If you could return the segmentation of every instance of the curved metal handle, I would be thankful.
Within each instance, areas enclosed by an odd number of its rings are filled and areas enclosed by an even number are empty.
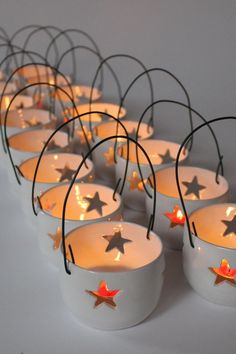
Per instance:
[[[211,124],[219,121],[230,120],[236,120],[236,117],[231,116],[233,117],[227,116],[229,117],[221,117],[206,121],[197,127],[189,134],[186,137],[183,141],[178,151],[176,161],[175,167],[175,171],[177,187],[180,199],[184,214],[186,218],[186,222],[188,230],[190,244],[193,249],[194,247],[194,242],[193,242],[189,219],[185,205],[183,196],[181,191],[179,177],[179,169],[178,171],[179,163],[179,159],[183,149],[186,144],[191,138],[194,134],[207,125],[210,129]],[[218,179],[219,171],[219,167],[222,162],[223,156],[221,154],[219,163],[216,170],[216,175],[215,180],[218,185],[219,183]]]
[[[155,105],[162,103],[170,103],[183,107],[187,109],[198,116],[202,121],[207,122],[207,121],[199,112],[187,105],[181,102],[172,100],[159,100],[152,103]],[[210,125],[208,127],[210,131],[215,142],[217,153],[219,160],[218,167],[221,171],[222,176],[223,174],[223,170],[222,153],[221,155],[219,144],[213,129],[212,129]],[[139,120],[136,135],[136,139],[138,138],[138,134],[140,127],[141,124],[147,111],[149,110],[150,106],[148,106],[144,111]],[[142,178],[142,174],[141,169],[139,163],[138,164],[139,172]],[[139,162],[139,158],[136,150],[136,157],[138,162]],[[184,154],[185,152],[185,148],[186,150],[187,146],[186,144],[184,148]],[[189,144],[189,141],[192,141],[192,136],[191,134],[191,138],[188,142]],[[193,130],[194,129],[190,130],[193,131]]]
[[[73,123],[78,119],[79,119],[81,123],[81,117],[86,116],[89,114],[101,114],[101,112],[97,111],[93,111],[95,112],[87,112],[80,115],[78,113],[78,115],[63,123],[58,127],[55,130],[48,139],[45,144],[39,156],[35,169],[32,186],[32,208],[35,215],[37,216],[37,212],[36,212],[34,204],[35,196],[34,194],[35,190],[35,184],[39,167],[42,157],[46,149],[46,147],[57,132],[68,125],[68,124]],[[106,116],[117,121],[119,120],[108,113],[104,113]],[[124,130],[126,135],[128,135],[128,133],[125,127],[122,122],[119,121],[119,123]],[[127,173],[128,165],[128,161],[125,169],[125,173]],[[124,179],[121,189],[122,190],[123,190],[125,181]],[[88,151],[92,151],[89,145],[88,150]],[[118,181],[118,186],[120,183],[120,181]]]
[[[59,69],[60,66],[65,57],[69,54],[73,52],[75,56],[75,50],[83,49],[84,50],[88,51],[96,56],[99,59],[100,63],[103,59],[99,53],[89,47],[81,45],[76,45],[78,46],[73,46],[69,49],[64,52],[59,59],[59,60],[56,66]],[[77,83],[76,76],[77,68],[76,63],[76,59],[75,62],[73,65],[73,82]],[[103,88],[103,81],[104,83],[103,73],[101,72],[100,78],[100,82],[98,85],[99,88],[102,92]],[[118,81],[118,79],[114,71],[110,68],[112,74],[115,80]]]
[[[118,138],[125,139],[128,141],[128,148],[130,141],[134,143],[138,148],[142,150],[147,160],[150,167],[153,180],[153,187],[154,191],[153,196],[153,206],[152,213],[150,217],[146,237],[149,241],[150,237],[150,231],[153,229],[155,220],[154,216],[156,209],[156,179],[154,170],[152,164],[148,155],[143,147],[136,141],[128,136],[124,135],[115,135],[106,138],[94,145],[90,151],[84,157],[79,166],[72,180],[68,189],[64,200],[62,216],[62,247],[64,260],[64,264],[65,270],[67,274],[71,274],[67,264],[66,256],[65,233],[65,222],[66,208],[69,196],[77,176],[86,160],[92,153],[95,149],[104,143],[110,140]],[[124,178],[124,182],[125,182],[127,174],[127,170],[126,168]],[[72,248],[69,249],[72,255],[72,260],[74,259],[73,254]],[[127,166],[129,160],[127,158]],[[122,193],[123,189],[119,192]],[[123,185],[124,188],[124,183]]]
[[[146,71],[147,70],[145,66],[142,61],[141,61],[135,57],[127,54],[117,54],[109,56],[107,58],[103,59],[103,60],[98,67],[93,80],[90,95],[89,106],[89,110],[91,110],[91,107],[93,91],[99,72],[105,63],[110,60],[116,58],[126,58],[136,62],[140,65],[142,69]],[[150,73],[147,73],[147,77],[149,82],[150,90],[150,94],[151,104],[154,100],[154,92],[151,78],[149,74]],[[118,92],[119,98],[119,102],[121,102],[122,98],[122,92],[120,91]],[[151,114],[151,118],[153,121],[154,112],[154,108],[152,108]],[[90,116],[89,123],[90,131],[92,128],[92,124]],[[94,139],[94,138],[92,134],[92,139]],[[119,118],[119,116],[116,117]]]
[[[6,90],[8,84],[12,79],[18,72],[20,70],[25,67],[32,65],[36,66],[36,71],[38,65],[45,66],[46,68],[50,68],[54,74],[55,81],[56,83],[56,78],[58,74],[62,76],[68,84],[69,88],[70,86],[71,93],[72,91],[70,84],[65,76],[55,68],[49,65],[49,64],[34,62],[33,63],[25,64],[20,67],[17,68],[9,77],[4,86],[1,97],[0,98],[0,118],[2,122],[1,112],[2,110],[2,100]],[[7,148],[4,143],[4,140],[2,130],[2,124],[1,127],[1,135],[2,139],[3,149],[5,153],[7,152]],[[6,125],[6,115],[8,114],[9,108],[9,106],[5,113],[4,121],[4,125]],[[48,82],[46,82],[43,84],[48,86],[47,87],[51,86]],[[23,88],[23,90],[25,90],[30,87],[31,87],[31,85],[27,85],[29,86]],[[36,85],[32,85],[35,86],[41,84],[42,84],[42,82],[40,83],[36,83]],[[59,87],[55,84],[54,86],[52,85],[53,88]],[[76,106],[74,105],[75,109],[76,113],[77,111]],[[73,101],[72,103],[73,105],[75,103]],[[10,56],[15,54],[13,53],[14,54],[10,54]],[[20,94],[18,92],[16,95]],[[85,131],[82,128],[83,132]]]
[[[87,38],[93,46],[96,52],[100,55],[101,55],[100,50],[98,46],[92,37],[86,32],[82,30],[78,29],[68,29],[64,30],[61,30],[53,39],[49,45],[46,51],[45,56],[47,60],[51,48],[54,42],[60,38],[61,36],[65,36],[68,40],[70,43],[71,47],[75,46],[74,45],[74,43],[71,38],[69,34],[75,33],[83,36]],[[76,66],[76,60],[74,52],[72,52],[72,58],[74,69]],[[103,73],[101,73],[101,77],[103,77]],[[74,77],[75,72],[74,71],[73,76],[74,78],[75,76]],[[55,65],[57,65],[57,62],[55,62]]]
[[[41,83],[36,83],[28,85],[17,92],[12,98],[6,111],[4,123],[4,137],[5,137],[7,153],[9,154],[9,158],[18,184],[21,184],[15,166],[10,149],[8,141],[6,127],[7,129],[7,119],[10,108],[13,102],[18,95],[25,90],[31,87],[37,86],[40,85],[45,85],[51,87],[52,87],[63,92],[68,98],[74,106],[75,111],[77,110],[72,98],[71,97],[67,92],[60,87],[54,84],[39,82]],[[80,123],[81,129],[84,135],[88,148],[90,150],[90,146],[83,126],[79,116],[78,115],[78,119]],[[50,140],[48,140],[45,144],[43,151],[44,152]]]

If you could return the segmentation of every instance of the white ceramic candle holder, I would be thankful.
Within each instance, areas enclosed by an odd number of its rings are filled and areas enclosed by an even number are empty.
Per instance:
[[[36,199],[45,191],[59,184],[71,181],[76,171],[82,160],[82,156],[74,154],[57,152],[59,153],[50,153],[43,155],[39,165],[35,181],[34,190],[34,198]],[[25,212],[27,217],[30,217],[30,210],[32,210],[32,182],[34,181],[35,171],[38,161],[38,156],[24,161],[18,167],[21,173],[20,177],[22,197],[21,200],[23,204],[23,209]],[[77,182],[86,182],[91,183],[94,179],[94,169],[93,164],[90,160],[86,160],[86,165],[83,165],[76,179]],[[34,223],[35,217],[32,212],[32,224]]]
[[[128,207],[140,211],[145,211],[145,191],[142,183],[147,183],[147,179],[150,174],[150,169],[148,161],[142,151],[136,149],[135,144],[131,143],[129,145],[129,154],[127,148],[127,144],[120,146],[117,151],[117,164],[115,165],[116,171],[116,179],[118,180],[121,176],[126,165],[127,158],[129,161],[127,177],[127,181],[124,188],[123,195],[124,202]],[[140,145],[144,148],[148,155],[155,171],[161,168],[169,166],[174,164],[180,144],[163,140],[151,139],[147,139],[140,142]],[[186,149],[185,154],[182,154],[180,160],[183,161],[188,157],[188,152]]]
[[[6,95],[4,94],[3,98],[2,96],[1,109],[1,115],[2,119],[4,118],[4,114],[3,113],[7,111],[8,107],[9,109],[9,111],[18,111],[23,109],[26,108],[32,107],[34,103],[32,97],[23,95],[17,95],[12,102],[11,101],[13,97],[13,95]]]
[[[122,215],[122,209],[121,198],[117,193],[114,199],[114,191],[110,188],[97,184],[79,183],[75,183],[69,198],[66,213],[66,226],[69,231],[76,227],[91,223],[98,221],[116,220],[119,221]],[[42,252],[48,259],[52,263],[57,266],[62,260],[60,251],[61,237],[61,222],[63,207],[65,196],[68,190],[69,184],[61,184],[46,191],[40,196],[40,203],[41,209],[37,216],[38,234],[39,245]]]
[[[81,115],[90,112],[100,112],[96,114],[95,113],[90,115],[89,114],[81,116],[81,120],[84,126],[89,130],[90,130],[90,121],[91,123],[91,128],[92,128],[102,123],[103,123],[104,119],[109,120],[108,116],[102,114],[102,113],[106,113],[114,117],[118,118],[118,112],[119,114],[119,119],[123,119],[126,116],[127,112],[125,108],[115,104],[111,103],[99,102],[95,102],[97,103],[93,103],[89,104],[90,103],[82,104],[76,106],[76,110],[72,108],[65,112],[66,115],[75,116],[78,114]],[[78,130],[78,135],[81,130],[81,128],[78,122],[76,122],[75,125],[75,129]],[[95,89],[94,92],[96,92]]]
[[[18,75],[22,77],[26,80],[37,77],[44,77],[48,75],[52,75],[52,68],[49,66],[37,64],[27,64],[17,69],[17,71]]]
[[[158,236],[151,231],[149,241],[146,237],[147,229],[139,225],[126,222],[100,222],[90,224],[71,231],[66,237],[66,256],[71,274],[67,274],[62,266],[60,270],[60,284],[64,300],[69,309],[83,324],[100,329],[111,330],[126,328],[138,324],[151,314],[156,307],[160,296],[163,282],[164,260],[162,243]],[[73,263],[69,247],[73,250],[74,264]]]
[[[49,123],[53,120],[56,121],[57,118],[53,114],[48,111],[39,109],[32,108],[28,108],[26,109],[21,109],[14,111],[9,111],[7,117],[6,125],[7,129],[7,135],[8,137],[17,133],[23,130],[30,130],[37,129],[40,127],[44,126]]]
[[[183,228],[186,220],[183,211],[180,200],[176,182],[175,167],[170,167],[168,168],[163,168],[156,172],[156,192],[157,204],[155,216],[155,225],[154,229],[160,236],[167,247],[175,249],[181,249],[183,245]],[[187,166],[179,166],[179,177],[184,200],[187,212],[190,213],[197,209],[211,204],[222,203],[228,201],[228,183],[224,177],[219,176],[219,184],[216,183],[215,176],[215,172],[203,168]],[[151,210],[150,198],[146,198],[146,208],[148,212]],[[150,193],[154,193],[152,188],[149,183],[147,187]]]
[[[110,140],[99,146],[94,152],[93,155],[93,160],[95,165],[97,169],[96,172],[99,177],[109,182],[115,182],[115,170],[114,149],[114,145],[116,140]],[[109,121],[96,126],[93,130],[94,142],[95,144],[107,137],[121,134],[126,135],[124,128],[115,121]],[[146,139],[151,137],[153,133],[153,128],[149,126],[145,123],[141,123],[139,131],[139,140]],[[135,139],[138,123],[134,121],[121,121],[127,131],[128,135]],[[125,139],[117,138],[117,146],[125,142]]]
[[[236,204],[217,204],[198,209],[189,216],[189,222],[191,230],[191,236],[194,248],[190,246],[188,229],[186,224],[184,231],[183,264],[184,273],[189,283],[197,293],[209,301],[215,303],[228,306],[236,306],[236,214]],[[192,223],[196,226],[194,231]]]
[[[46,129],[40,129],[38,130],[25,131],[11,136],[8,140],[9,147],[14,161],[14,164],[18,166],[25,160],[38,155],[53,132],[52,130]],[[47,152],[58,151],[68,146],[68,135],[63,132],[58,132],[51,141],[47,148]],[[10,160],[6,154],[6,160],[8,164],[9,168],[8,169],[10,181],[15,185],[17,184],[13,171],[12,167],[10,164]]]

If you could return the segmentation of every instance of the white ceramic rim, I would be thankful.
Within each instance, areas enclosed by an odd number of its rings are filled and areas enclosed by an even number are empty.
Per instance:
[[[183,198],[185,202],[195,202],[200,200],[201,201],[207,201],[217,199],[222,196],[229,192],[229,184],[225,177],[220,175],[220,176],[226,183],[227,187],[226,191],[222,194],[216,197],[212,198],[207,198],[196,200],[189,199],[185,199],[183,194]],[[186,168],[184,167],[191,168],[197,168],[210,172],[214,173],[216,172],[209,169],[208,169],[196,166],[192,166],[188,165],[188,166],[179,166],[179,170],[181,167]],[[171,169],[175,169],[175,166],[170,166],[166,167],[163,167],[155,171],[156,178],[157,180],[157,174],[164,170]],[[156,189],[156,193],[162,195],[171,199],[178,199],[179,197],[180,196],[173,197],[168,195],[161,192]],[[154,189],[149,183],[148,186],[150,186],[153,191]],[[152,174],[148,176],[148,178],[152,177]],[[158,185],[158,182],[157,183]]]
[[[191,231],[192,236],[197,240],[204,243],[218,248],[219,249],[230,251],[232,250],[232,251],[236,250],[236,248],[231,248],[218,245],[215,244],[208,241],[202,239],[196,235]],[[219,204],[207,205],[208,206],[198,208],[188,215],[189,221],[190,221],[191,216],[192,216],[200,210],[204,210],[205,209],[210,208],[213,206],[219,205],[220,206],[226,205],[230,206],[231,205],[235,205],[236,208],[236,203],[217,203]],[[188,230],[187,225],[186,223],[186,228],[187,236],[189,244],[190,244]],[[191,223],[190,225],[190,230],[191,228]]]
[[[119,205],[116,210],[115,210],[111,213],[95,219],[90,219],[84,220],[85,222],[90,223],[94,223],[98,220],[101,219],[105,219],[112,215],[122,208],[122,199],[121,195],[117,192],[116,192],[115,196]],[[68,185],[68,189],[70,184],[70,183],[66,182],[64,183],[60,183],[55,186],[52,187],[43,192],[40,196],[39,199],[41,199],[41,197],[45,196],[45,194],[49,192],[53,189],[56,189],[64,185]],[[77,182],[77,185],[78,184],[91,186],[92,185],[96,185],[101,186],[105,188],[110,190],[110,191],[114,192],[114,190],[106,185],[100,185],[96,183],[91,183]],[[56,220],[62,220],[62,218],[52,215],[50,212],[40,208],[40,211],[46,215]],[[73,219],[66,219],[65,217],[65,221],[68,222],[82,221],[83,220]],[[76,183],[76,182],[74,183],[75,185]]]
[[[119,271],[102,271],[90,270],[86,268],[82,268],[81,266],[75,264],[66,258],[67,262],[69,262],[70,263],[70,267],[73,266],[80,269],[82,271],[87,273],[88,272],[91,274],[107,273],[111,273],[116,274],[128,272],[134,272],[139,271],[148,267],[158,261],[163,256],[164,252],[163,242],[162,241],[160,237],[152,230],[150,230],[150,233],[154,235],[151,236],[158,238],[160,245],[161,249],[158,257],[156,258],[152,261],[140,267],[127,270]],[[147,228],[146,227],[139,224],[134,223],[125,221],[121,221],[118,223],[122,224],[126,224],[138,226],[140,228],[147,230]],[[87,225],[80,226],[72,230],[68,233],[65,235],[65,239],[72,233],[76,230],[82,228],[90,227],[91,225],[89,224],[85,224]],[[117,225],[117,221],[100,221],[102,222],[97,222],[97,224],[101,223],[105,224],[105,223],[109,224],[113,224]],[[62,258],[63,256],[63,248],[62,250],[63,245],[61,245],[61,246]]]

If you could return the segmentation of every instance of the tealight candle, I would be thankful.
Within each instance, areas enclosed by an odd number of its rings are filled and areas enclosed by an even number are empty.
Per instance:
[[[181,204],[177,187],[175,172],[175,167],[168,167],[156,171],[156,190],[157,206],[155,216],[155,225],[154,229],[160,236],[166,246],[176,249],[181,249],[183,244],[183,227],[185,223],[185,218]],[[211,204],[222,203],[228,201],[228,183],[224,177],[219,176],[219,183],[216,183],[215,176],[215,172],[203,168],[188,166],[179,166],[179,172],[181,189],[183,193],[183,196],[188,214],[199,208]],[[147,212],[151,210],[150,198],[146,198],[146,206]],[[153,193],[152,185],[147,184],[148,190]],[[150,177],[151,184],[152,184],[152,178]]]
[[[163,249],[161,241],[157,235],[151,231],[149,240],[147,240],[147,229],[141,225],[125,222],[99,222],[80,227],[67,234],[65,239],[66,249],[66,258],[69,263],[70,275],[61,267],[59,276],[61,288],[64,300],[70,310],[82,323],[95,328],[111,330],[126,328],[137,324],[142,321],[156,308],[161,292],[163,281],[164,261]]]
[[[66,213],[66,223],[68,230],[75,229],[73,228],[97,221],[116,220],[120,220],[122,211],[121,199],[118,194],[114,196],[114,192],[112,189],[102,185],[83,183],[75,183],[69,198]],[[41,209],[37,216],[38,228],[39,232],[38,235],[39,245],[41,250],[53,264],[58,265],[61,258],[60,252],[58,253],[61,240],[61,221],[64,201],[69,185],[68,183],[58,185],[46,191],[39,197]]]
[[[75,107],[77,108],[78,113],[73,108],[66,111],[65,113],[66,115],[75,116],[80,113],[80,115],[84,114],[88,112],[101,112],[101,113],[83,115],[81,118],[83,125],[90,129],[90,121],[91,123],[91,127],[93,127],[99,124],[103,123],[104,119],[107,121],[109,119],[105,114],[103,117],[102,112],[109,114],[114,117],[121,119],[125,117],[127,112],[125,108],[115,104],[110,103],[98,102],[97,103],[85,104],[81,104]],[[80,132],[80,127],[78,123],[76,122],[75,126]],[[95,89],[93,91],[96,93]],[[119,112],[119,116],[118,118],[118,114]]]
[[[21,95],[16,96],[12,102],[12,104],[11,101],[13,97],[13,95],[3,95],[1,99],[1,113],[5,112],[8,108],[9,107],[9,110],[10,111],[23,110],[21,109],[32,107],[34,103],[33,100],[33,98],[29,96]],[[2,113],[2,116],[2,120],[4,116]],[[11,102],[11,104],[10,108],[9,105],[10,105]]]
[[[190,214],[189,221],[191,232],[191,236],[194,248],[190,246],[187,224],[184,230],[183,265],[185,275],[189,283],[198,294],[212,302],[224,305],[232,306],[236,306],[236,256],[236,204],[226,203],[224,204],[211,205],[199,209]]]
[[[6,123],[7,129],[7,135],[10,136],[19,132],[22,130],[38,129],[40,127],[44,126],[52,121],[56,121],[56,117],[51,113],[49,111],[36,109],[34,108],[28,108],[26,109],[20,109],[16,111],[9,111],[7,117]]]
[[[127,149],[127,143],[118,148],[117,152],[116,177],[117,181],[122,174],[125,168],[127,159],[129,159],[129,162],[127,176],[127,182],[125,185],[123,195],[124,203],[131,208],[137,210],[141,211],[145,210],[145,200],[144,185],[149,181],[147,179],[150,174],[150,169],[148,161],[142,151],[137,151],[135,144],[131,143],[129,145],[129,155]],[[147,139],[140,142],[140,145],[144,148],[148,155],[155,171],[163,167],[166,167],[174,164],[180,144],[163,140],[151,139]],[[188,157],[188,151],[184,150],[186,154],[182,153],[180,159],[182,161]]]
[[[93,155],[93,159],[94,163],[97,168],[97,174],[102,178],[110,182],[114,182],[115,178],[115,169],[114,150],[114,146],[115,140],[113,141],[108,141],[101,145],[94,151]],[[94,142],[95,144],[107,137],[121,134],[126,135],[124,128],[115,121],[109,121],[96,126],[93,130]],[[153,128],[149,126],[145,123],[141,123],[140,126],[138,140],[146,139],[151,137],[153,133]],[[127,131],[129,136],[135,139],[138,123],[134,121],[123,121],[122,123]],[[125,142],[123,139],[117,138],[118,145]]]
[[[18,75],[19,75],[25,78],[26,80],[37,77],[44,77],[52,74],[52,68],[49,66],[37,64],[27,64],[17,70]]]
[[[9,147],[13,155],[14,164],[18,166],[25,160],[32,157],[39,155],[46,142],[53,132],[53,130],[47,129],[34,129],[36,130],[24,131],[11,136],[8,140]],[[47,152],[59,151],[63,148],[67,147],[68,143],[68,135],[63,132],[58,132],[51,141],[47,148]],[[10,176],[10,180],[13,176],[13,182],[15,185],[15,178],[12,173],[12,166],[9,169]]]
[[[73,100],[77,106],[80,102],[85,100],[89,101],[91,93],[91,87],[83,85],[75,85],[73,84],[69,86],[63,86],[63,90],[69,94],[73,99]],[[53,94],[53,98],[55,98],[63,102],[63,104],[69,107],[71,107],[71,103],[67,95],[60,91],[54,91]],[[100,99],[102,95],[102,93],[99,89],[95,88],[94,88],[91,99],[92,101],[96,101]],[[86,113],[86,108],[82,111]]]
[[[38,162],[38,157],[34,157],[25,161],[18,166],[21,174],[20,176],[23,208],[29,218],[29,210],[32,209],[31,199],[32,195],[32,183],[35,177],[35,181],[34,198],[36,199],[45,191],[60,183],[63,183],[71,181],[76,171],[82,160],[82,156],[76,154],[59,152],[57,153],[49,153],[42,156],[36,176],[35,173],[36,166]],[[92,182],[94,178],[94,170],[92,161],[87,160],[85,165],[83,165],[76,179],[77,182]],[[35,220],[35,217],[32,218],[32,224]]]

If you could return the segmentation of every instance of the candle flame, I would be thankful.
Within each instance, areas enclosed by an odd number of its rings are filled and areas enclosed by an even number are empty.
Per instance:
[[[120,261],[121,256],[121,252],[119,250],[117,254],[117,255],[114,259],[114,261]]]
[[[76,86],[75,88],[75,92],[76,96],[81,97],[82,95],[82,94],[81,90],[79,86]]]
[[[176,214],[176,217],[180,220],[181,220],[185,217],[184,216],[181,210],[178,210]]]
[[[10,103],[10,99],[7,95],[7,97],[5,97],[5,108],[7,109]]]
[[[235,209],[232,207],[228,207],[226,210],[226,215],[227,217],[231,215],[229,214]]]

